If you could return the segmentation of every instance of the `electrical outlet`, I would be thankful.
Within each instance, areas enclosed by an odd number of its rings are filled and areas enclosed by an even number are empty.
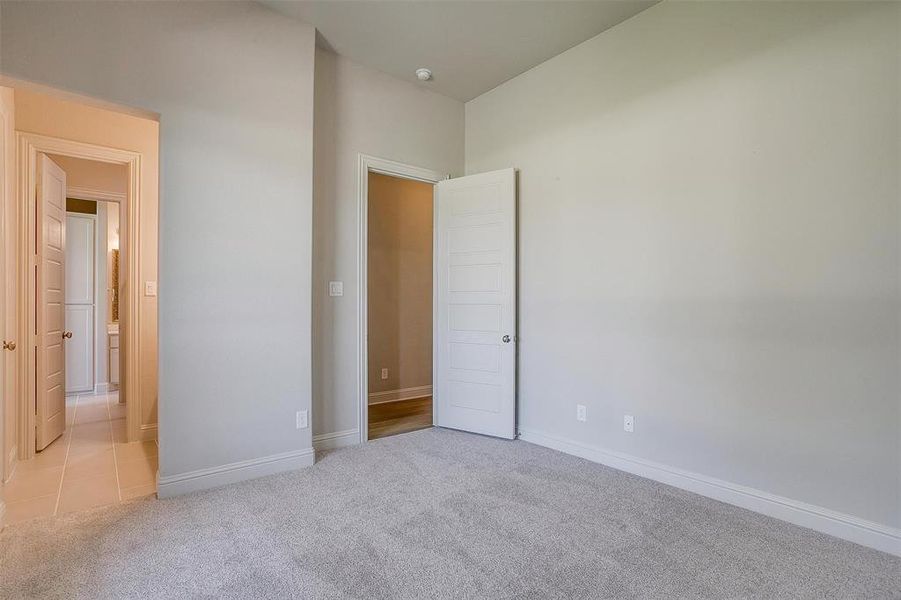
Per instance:
[[[153,297],[157,296],[157,281],[145,281],[144,295],[148,297]]]
[[[577,409],[576,416],[577,421],[583,422],[587,421],[587,408],[583,405],[577,405]]]
[[[303,429],[307,428],[308,424],[308,414],[307,410],[301,410],[296,412],[296,429]]]
[[[388,379],[389,375],[389,372],[387,368],[382,368],[381,371],[381,379],[384,380]]]
[[[630,432],[630,433],[634,431],[634,417],[631,415],[624,415],[623,422],[623,428],[625,432]]]
[[[343,281],[329,281],[329,297],[339,297],[343,296]]]

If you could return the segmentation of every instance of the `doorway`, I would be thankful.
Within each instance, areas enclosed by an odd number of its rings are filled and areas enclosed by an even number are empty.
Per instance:
[[[517,275],[516,170],[511,168],[451,179],[439,173],[361,154],[359,158],[359,330],[360,442],[433,425],[508,439],[516,438]],[[407,217],[427,211],[429,189],[431,193],[431,227]],[[410,199],[416,197],[415,209],[399,201],[408,187]],[[426,279],[431,283],[431,310],[426,314],[424,298],[428,298]],[[431,238],[432,255],[423,250],[423,240]],[[422,375],[423,364],[431,365],[431,379]],[[329,295],[342,296],[343,289],[331,290],[332,282]],[[401,359],[402,345],[413,349]],[[431,266],[431,278],[426,277],[424,265]],[[392,379],[391,365],[400,370]],[[431,344],[431,352],[422,349]]]
[[[368,439],[374,439],[431,427],[433,422],[432,397],[432,330],[433,184],[370,171],[368,178],[368,229],[367,233],[368,329],[367,335],[368,353]]]
[[[130,332],[120,302],[128,276],[126,261],[120,260],[121,243],[127,246],[128,229],[129,165],[75,157],[56,147],[56,152],[35,152],[34,201],[26,204],[24,213],[35,226],[24,237],[34,252],[22,253],[28,263],[23,270],[34,277],[34,285],[27,290],[27,338],[34,351],[25,355],[30,394],[23,398],[23,411],[34,423],[31,436],[23,436],[24,448],[7,487],[7,522],[67,513],[112,504],[156,492],[157,442],[127,442],[127,421],[134,412],[120,389],[120,375],[130,356],[118,339]]]
[[[433,229],[434,185],[448,176],[444,174],[384,159],[360,155],[360,256],[359,260],[360,318],[360,434],[361,442],[433,426],[435,417],[432,389],[433,365],[433,256],[434,242]]]

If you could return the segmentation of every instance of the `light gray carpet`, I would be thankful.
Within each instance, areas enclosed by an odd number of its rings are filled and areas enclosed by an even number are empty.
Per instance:
[[[77,515],[10,526],[0,536],[0,598],[842,598],[901,598],[901,560],[893,557],[524,442],[509,442],[433,428],[327,454],[312,468],[167,501],[150,500]]]

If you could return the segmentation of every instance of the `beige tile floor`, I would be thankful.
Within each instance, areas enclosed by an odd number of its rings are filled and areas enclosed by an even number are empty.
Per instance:
[[[6,507],[5,524],[41,517],[53,516],[118,503],[156,493],[157,442],[126,442],[125,423],[125,406],[118,403],[118,392],[105,394],[72,396],[67,398],[67,428],[64,434],[32,459],[18,462],[5,488]]]

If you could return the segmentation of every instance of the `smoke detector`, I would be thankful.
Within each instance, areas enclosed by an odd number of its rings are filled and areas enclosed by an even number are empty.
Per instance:
[[[432,76],[431,70],[427,68],[418,68],[415,72],[417,78],[421,81],[427,81],[431,80]]]

